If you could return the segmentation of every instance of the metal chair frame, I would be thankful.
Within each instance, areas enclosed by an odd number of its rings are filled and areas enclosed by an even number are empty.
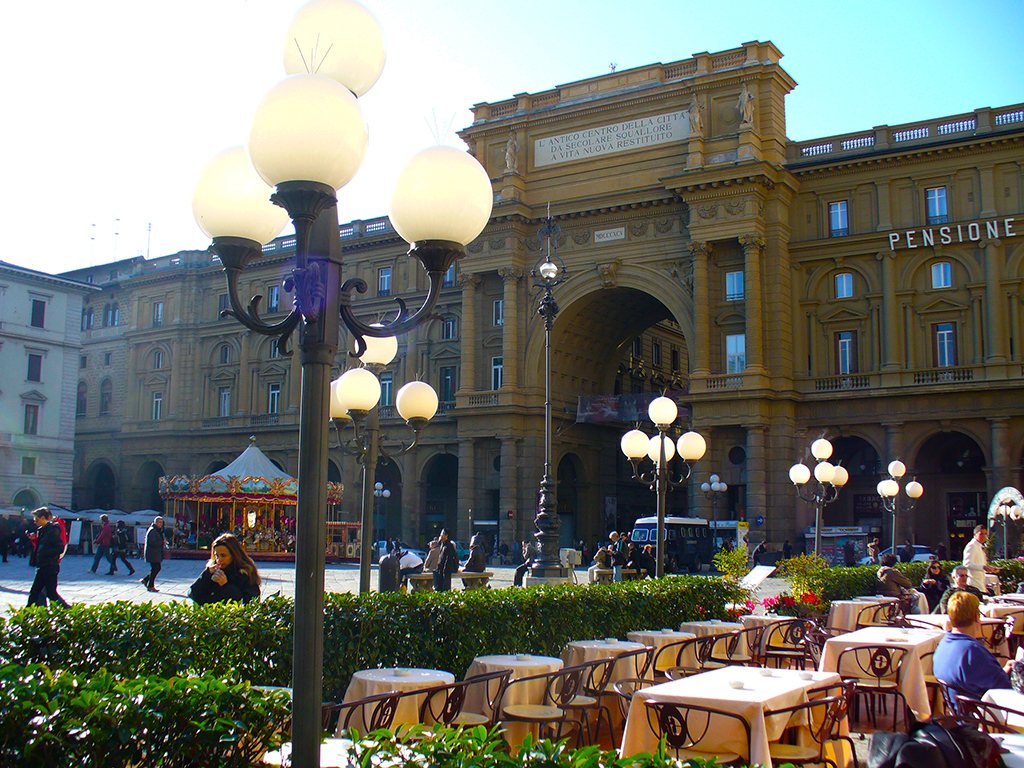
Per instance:
[[[405,692],[399,691],[388,691],[348,702],[326,705],[322,708],[323,726],[326,731],[340,737],[345,735],[353,728],[362,735],[381,729],[390,729],[395,717],[399,700]],[[352,721],[358,716],[361,720],[360,727],[356,727]]]
[[[867,606],[858,612],[856,620],[856,629],[861,629],[872,626],[885,626],[896,625],[903,617],[899,599]]]
[[[659,739],[664,738],[667,746],[675,752],[677,759],[681,759],[680,752],[699,753],[691,756],[714,757],[714,750],[702,750],[698,748],[709,734],[715,732],[711,727],[713,715],[734,720],[742,725],[746,738],[746,755],[739,755],[739,759],[744,765],[750,761],[751,745],[751,729],[745,718],[735,713],[700,705],[658,701],[654,698],[644,701],[649,725],[652,731]],[[693,719],[694,713],[706,716],[702,725]]]
[[[854,768],[858,766],[854,742],[850,737],[839,732],[842,722],[847,718],[854,694],[855,685],[851,680],[838,685],[825,686],[808,691],[809,700],[801,704],[765,712],[765,719],[779,715],[788,714],[790,722],[798,712],[806,711],[808,730],[818,747],[817,754],[800,757],[794,754],[779,754],[777,759],[781,763],[801,765],[826,763],[839,768],[836,762],[825,756],[825,747],[828,742],[843,741],[848,742]],[[816,720],[813,712],[818,709],[822,709],[820,717]],[[805,724],[798,722],[786,726],[787,729]],[[838,693],[829,695],[832,690]],[[820,697],[816,694],[827,694]]]
[[[627,720],[633,695],[638,690],[658,684],[654,680],[647,678],[627,678],[616,681],[612,684],[613,690],[617,697],[623,721]]]
[[[654,655],[650,667],[652,676],[656,678],[663,676],[673,680],[702,671],[710,657],[714,642],[722,636],[714,635],[713,636],[689,638],[662,646]],[[692,646],[697,665],[694,669],[681,664],[683,656]],[[674,653],[674,665],[664,670],[659,670],[659,662],[663,656],[671,658]]]
[[[498,721],[492,704],[501,698],[511,675],[511,670],[499,670],[494,672],[478,674],[457,682],[409,692],[413,694],[426,694],[419,711],[419,719],[422,724],[433,725],[458,726],[463,713],[467,693],[472,686],[480,685],[484,687],[486,704],[490,707],[491,715],[481,715],[486,718],[485,722],[479,723],[491,727]]]
[[[780,667],[783,660],[796,663],[801,670],[806,667],[807,652],[805,641],[807,634],[816,628],[815,623],[808,619],[794,618],[774,622],[766,627],[763,644],[764,648],[764,662],[766,667],[774,658],[776,667]]]
[[[1024,712],[981,700],[962,694],[955,694],[957,709],[956,718],[960,721],[978,728],[987,733],[1019,733],[1018,729],[1008,724],[1008,716],[1013,715],[1024,718]]]
[[[855,646],[844,649],[838,656],[836,668],[845,681],[855,681],[855,692],[857,696],[869,698],[869,709],[873,726],[877,728],[877,701],[881,700],[884,705],[884,696],[893,695],[897,701],[902,701],[904,710],[904,722],[909,726],[913,717],[905,696],[900,689],[902,678],[902,665],[908,654],[908,649],[879,645],[873,646]],[[844,663],[849,657],[853,659],[855,672],[852,678],[844,670]],[[894,728],[898,720],[898,713],[894,710]]]
[[[580,721],[565,718],[566,707],[581,693],[584,677],[590,665],[577,665],[550,672],[514,679],[505,689],[504,696],[517,685],[524,685],[536,681],[544,681],[545,689],[540,707],[548,710],[542,715],[531,715],[517,714],[509,710],[519,705],[505,705],[502,700],[498,720],[505,722],[519,722],[537,724],[541,730],[542,738],[545,726],[557,725],[552,740],[561,739],[563,725],[568,725],[571,730],[575,730],[578,744],[582,744],[582,726]]]

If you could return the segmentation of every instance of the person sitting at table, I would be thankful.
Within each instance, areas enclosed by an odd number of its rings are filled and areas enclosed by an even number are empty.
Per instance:
[[[949,587],[949,579],[942,573],[941,564],[936,560],[932,560],[929,564],[921,583],[919,589],[925,596],[928,602],[929,612],[934,612],[937,607],[942,596]]]
[[[896,556],[890,553],[881,557],[881,564],[876,575],[878,583],[878,594],[886,596],[899,598],[905,613],[921,613],[917,601],[917,592],[913,590],[913,584],[909,579],[894,567],[897,561]]]
[[[944,635],[933,655],[933,673],[935,678],[961,692],[979,699],[990,689],[1012,688],[1008,671],[1013,662],[1009,660],[1004,668],[982,642],[973,635],[980,634],[980,602],[978,596],[965,591],[959,591],[950,596],[947,607],[951,630]]]
[[[966,566],[959,565],[954,568],[953,575],[953,584],[949,586],[940,599],[938,607],[934,612],[941,613],[947,613],[947,603],[953,595],[958,592],[967,592],[976,596],[981,600],[983,596],[982,592],[968,583],[969,579],[969,573]]]
[[[475,534],[470,541],[470,553],[465,565],[462,568],[463,572],[475,572],[482,573],[486,568],[486,556],[483,549],[481,534]]]
[[[211,557],[199,578],[191,585],[190,596],[199,605],[232,601],[246,603],[260,596],[261,579],[258,570],[250,556],[244,551],[238,538],[230,533],[223,533],[214,540],[211,546]]]

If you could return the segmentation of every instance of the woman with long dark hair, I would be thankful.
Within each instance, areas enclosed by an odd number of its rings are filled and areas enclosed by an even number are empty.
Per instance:
[[[260,596],[261,579],[257,568],[250,556],[246,553],[237,537],[230,533],[224,533],[217,537],[211,545],[211,557],[199,578],[193,584],[190,591],[190,596],[197,604],[204,604],[235,601],[246,603]]]

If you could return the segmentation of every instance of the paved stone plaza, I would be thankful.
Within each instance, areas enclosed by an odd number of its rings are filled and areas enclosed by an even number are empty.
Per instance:
[[[165,560],[156,583],[159,593],[150,593],[138,580],[149,571],[148,565],[139,559],[130,560],[137,571],[132,577],[120,562],[117,575],[106,576],[107,562],[103,560],[95,575],[89,572],[93,559],[91,555],[69,555],[62,560],[58,591],[68,602],[91,604],[124,600],[138,603],[187,601],[189,588],[204,566],[203,560]],[[6,613],[9,607],[24,607],[36,570],[28,565],[28,559],[11,555],[7,564],[0,563],[0,613]],[[263,597],[279,593],[290,597],[294,596],[294,563],[259,562],[258,566],[263,580]],[[358,565],[327,565],[325,580],[327,590],[333,592],[357,592],[359,577]],[[490,584],[496,588],[512,586],[513,567],[488,567],[494,574]],[[786,583],[783,579],[768,579],[757,593],[759,598],[777,594],[785,589]],[[579,583],[586,583],[587,571],[581,568],[575,572]],[[377,571],[375,567],[371,574],[371,586],[377,589]]]

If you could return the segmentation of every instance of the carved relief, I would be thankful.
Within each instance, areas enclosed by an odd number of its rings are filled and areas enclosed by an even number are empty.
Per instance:
[[[692,258],[708,258],[712,252],[712,245],[706,241],[691,241],[687,246]]]
[[[475,288],[479,286],[481,281],[481,275],[477,273],[460,272],[457,276],[457,282],[458,286],[464,288],[466,287]]]
[[[707,205],[699,206],[696,209],[698,214],[701,218],[706,220],[714,218],[717,216],[718,208],[718,203],[712,203]]]
[[[466,250],[472,253],[477,254],[481,253],[483,249],[483,242],[480,240],[475,240],[466,246]]]
[[[506,237],[492,237],[488,242],[489,250],[494,251],[501,249],[505,244]]]
[[[744,211],[748,198],[735,198],[729,200],[724,203],[724,207],[727,213],[732,216],[736,216],[740,214]]]
[[[677,280],[692,297],[693,291],[693,259],[691,254],[691,257],[678,260],[674,262],[670,270],[673,277]]]
[[[618,268],[621,263],[619,258],[609,263],[601,264],[597,265],[603,288],[611,288],[615,286]]]
[[[739,237],[738,239],[745,251],[753,249],[762,250],[766,247],[767,243],[765,238],[756,234],[746,234]]]
[[[498,270],[498,274],[506,284],[510,282],[518,282],[523,278],[524,274],[523,270],[515,267],[503,267]]]
[[[591,235],[590,230],[582,230],[572,232],[572,238],[575,245],[582,246],[589,242]]]
[[[662,218],[655,221],[655,229],[657,233],[662,234],[670,232],[673,226],[673,219],[666,217],[667,218]]]
[[[647,221],[634,221],[628,225],[630,233],[635,237],[639,237],[646,234],[649,225]]]

